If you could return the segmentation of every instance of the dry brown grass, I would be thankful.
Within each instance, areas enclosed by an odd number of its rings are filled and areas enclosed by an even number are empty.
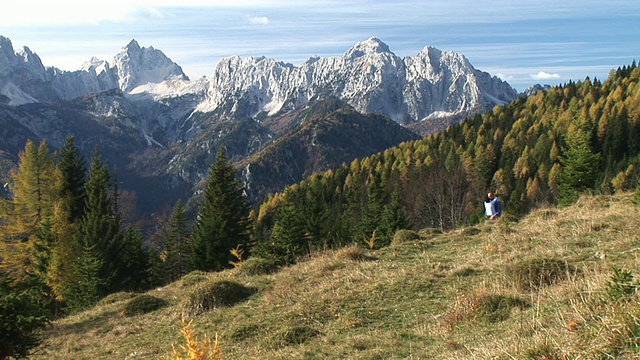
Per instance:
[[[258,291],[242,302],[202,313],[191,319],[199,334],[218,334],[219,348],[227,359],[612,359],[635,359],[640,355],[640,313],[637,296],[614,303],[605,292],[614,266],[639,274],[640,236],[640,210],[631,202],[632,194],[583,198],[574,206],[564,209],[540,209],[518,222],[501,220],[447,233],[419,232],[420,238],[377,250],[356,246],[313,254],[306,261],[274,273],[250,274],[239,268],[219,273],[199,273],[147,294],[165,300],[169,305],[151,313],[133,317],[119,316],[127,299],[102,305],[83,313],[57,321],[47,334],[45,345],[34,359],[157,359],[172,354],[171,344],[181,343],[179,321],[189,294],[203,284],[228,278]],[[545,281],[544,286],[522,287],[514,280],[513,271],[522,263],[535,263],[539,259],[552,259],[567,265],[558,281]]]

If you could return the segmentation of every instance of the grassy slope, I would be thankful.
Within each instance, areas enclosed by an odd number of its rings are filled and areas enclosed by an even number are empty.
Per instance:
[[[180,281],[148,293],[169,301],[169,306],[145,315],[130,317],[120,315],[127,300],[118,301],[57,321],[47,333],[45,345],[34,358],[53,359],[167,359],[173,346],[181,347],[180,320],[186,312],[187,298],[197,284],[218,279],[231,279],[259,290],[246,301],[189,318],[200,339],[217,335],[224,359],[430,359],[513,359],[610,358],[633,358],[634,343],[627,332],[640,336],[640,326],[633,321],[640,313],[636,306],[607,300],[606,285],[615,266],[639,273],[640,207],[632,203],[633,194],[587,197],[568,209],[540,209],[517,223],[509,222],[505,219],[445,234],[425,235],[419,240],[371,251],[354,247],[313,255],[309,260],[272,275],[249,276],[237,269],[211,274],[190,274]],[[517,266],[530,259],[565,260],[576,269],[558,275],[565,280],[534,290],[523,290]]]

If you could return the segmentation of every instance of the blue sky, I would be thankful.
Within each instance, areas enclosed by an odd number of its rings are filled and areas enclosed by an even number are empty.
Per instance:
[[[630,64],[633,59],[640,60],[640,0],[541,0],[535,1],[441,0],[349,1],[327,0],[303,1],[277,0],[223,0],[219,1],[187,0],[176,1],[114,0],[99,2],[77,1],[42,1],[23,0],[1,5],[0,34],[11,39],[15,49],[26,46],[39,55],[45,66],[53,66],[66,70],[75,70],[92,57],[109,60],[133,38],[143,46],[159,49],[181,66],[191,80],[210,75],[220,58],[232,56],[265,56],[298,65],[311,56],[340,56],[358,42],[373,36],[380,38],[399,56],[414,56],[427,45],[464,54],[475,67],[504,79],[520,91],[536,83],[555,85],[595,76],[604,80],[611,69]]]

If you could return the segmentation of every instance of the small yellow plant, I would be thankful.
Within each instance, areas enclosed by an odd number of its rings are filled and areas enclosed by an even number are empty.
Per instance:
[[[239,243],[234,249],[230,250],[230,252],[237,260],[238,261],[234,261],[232,260],[228,262],[236,268],[241,266],[244,261],[243,257],[244,251],[241,247]]]
[[[367,238],[365,235],[365,238],[363,240],[369,247],[371,250],[375,247],[375,243],[377,239],[376,234],[376,230],[374,230],[371,237]]]
[[[187,322],[183,318],[181,321],[182,325],[181,332],[186,341],[186,346],[181,346],[182,350],[186,352],[186,356],[182,356],[176,349],[174,345],[171,360],[222,360],[222,354],[218,342],[217,334],[214,342],[212,343],[210,339],[206,338],[201,344],[198,341],[191,326],[192,322],[191,321]]]

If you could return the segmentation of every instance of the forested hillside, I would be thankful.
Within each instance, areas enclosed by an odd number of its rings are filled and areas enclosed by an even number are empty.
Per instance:
[[[375,238],[378,245],[388,244],[395,230],[406,227],[420,229],[429,227],[444,230],[479,221],[482,217],[482,202],[487,191],[494,191],[503,202],[507,214],[518,217],[537,207],[548,205],[566,205],[575,201],[581,192],[590,192],[607,194],[637,187],[640,146],[640,72],[635,63],[612,72],[605,82],[587,78],[582,82],[567,84],[512,103],[448,128],[445,132],[416,141],[402,144],[371,157],[357,160],[289,187],[283,194],[274,195],[261,206],[257,220],[257,253],[269,257],[292,247],[303,253],[312,249]]]

